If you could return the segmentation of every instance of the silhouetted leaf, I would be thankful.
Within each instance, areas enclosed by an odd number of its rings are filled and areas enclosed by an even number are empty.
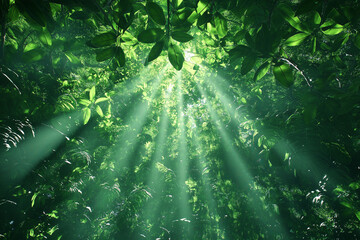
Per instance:
[[[138,36],[138,41],[144,43],[153,43],[158,41],[164,36],[164,32],[162,29],[158,28],[152,28],[145,30],[141,32]]]
[[[115,53],[115,57],[118,62],[121,68],[122,67],[125,65],[125,54],[122,48],[120,47],[116,47]]]
[[[115,53],[115,47],[108,47],[110,48],[101,49],[96,51],[96,60],[99,62],[101,62],[113,57]]]
[[[171,44],[170,45],[168,51],[168,57],[170,62],[177,71],[181,70],[183,65],[184,59],[183,52],[177,45]]]
[[[106,32],[108,33],[104,33],[96,36],[91,40],[92,47],[93,46],[97,48],[102,47],[109,46],[115,43],[116,39],[116,35],[112,32]]]
[[[161,25],[165,25],[165,16],[163,10],[158,4],[154,2],[150,2],[148,1],[146,5],[146,9],[148,13],[149,16],[157,23]]]
[[[193,38],[192,36],[184,32],[177,31],[173,31],[175,32],[172,32],[171,37],[175,40],[181,42],[187,42],[192,40]]]
[[[158,42],[154,45],[150,51],[149,56],[148,54],[147,62],[150,62],[156,59],[161,53],[163,49],[164,45],[164,41],[160,41]]]
[[[252,54],[251,54],[247,56],[246,56],[243,61],[242,63],[241,70],[241,74],[244,75],[248,73],[253,67],[255,64],[256,60],[256,56]]]

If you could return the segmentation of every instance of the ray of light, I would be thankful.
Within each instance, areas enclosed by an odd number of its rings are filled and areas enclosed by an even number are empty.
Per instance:
[[[178,156],[176,164],[177,184],[179,192],[177,197],[178,213],[178,219],[174,220],[177,221],[184,234],[183,239],[190,239],[192,232],[192,211],[190,208],[189,200],[189,196],[187,192],[187,186],[186,182],[188,178],[188,173],[189,163],[187,150],[186,135],[186,131],[184,115],[184,106],[182,86],[183,82],[181,72],[177,74],[177,98],[178,102],[177,111],[178,129],[179,133],[178,140]]]
[[[268,226],[274,224],[278,225],[278,227],[273,227],[273,234],[280,234],[286,236],[286,232],[281,224],[280,220],[276,217],[271,215],[265,211],[265,207],[264,203],[254,187],[254,182],[250,173],[250,172],[245,164],[244,157],[237,151],[233,145],[234,144],[227,132],[216,112],[213,109],[208,100],[208,96],[203,89],[201,85],[198,84],[197,86],[201,94],[206,100],[205,105],[215,126],[219,133],[225,149],[227,155],[224,159],[228,165],[229,173],[239,186],[245,191],[247,191],[252,202],[249,201],[248,205],[254,213],[258,218],[261,223]]]
[[[189,119],[190,123],[193,127],[192,129],[193,133],[192,141],[194,145],[195,149],[197,155],[196,164],[197,169],[202,169],[201,176],[203,187],[205,190],[205,194],[204,199],[208,209],[210,221],[210,227],[205,228],[210,230],[208,233],[207,238],[216,235],[216,239],[222,239],[226,238],[224,230],[222,224],[223,226],[222,220],[219,215],[216,202],[213,196],[212,184],[209,177],[207,173],[209,169],[208,161],[206,158],[207,155],[203,147],[204,143],[201,141],[200,136],[198,131],[198,127],[194,118],[190,117]]]
[[[20,181],[35,167],[44,159],[50,155],[64,142],[70,138],[67,135],[71,136],[81,125],[75,123],[76,121],[80,121],[81,116],[81,112],[77,111],[70,114],[65,114],[51,120],[48,124],[44,124],[36,130],[36,135],[32,138],[28,138],[19,144],[17,148],[14,148],[9,151],[2,154],[2,158],[7,160],[9,164],[2,169],[0,182],[5,183],[9,186]],[[56,125],[54,128],[52,123]]]

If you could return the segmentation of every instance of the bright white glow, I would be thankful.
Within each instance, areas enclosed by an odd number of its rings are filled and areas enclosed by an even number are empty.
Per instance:
[[[185,61],[189,62],[192,57],[196,55],[195,54],[190,52],[186,50],[184,51],[185,55]]]

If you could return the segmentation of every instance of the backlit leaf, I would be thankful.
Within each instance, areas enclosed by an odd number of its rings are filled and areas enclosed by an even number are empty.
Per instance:
[[[91,103],[92,102],[87,99],[80,99],[79,102],[79,104],[86,106],[89,106]]]
[[[264,77],[269,70],[270,68],[270,63],[271,62],[267,61],[261,65],[257,70],[255,73],[254,77],[254,81],[260,80],[263,76]]]
[[[95,86],[94,86],[90,89],[89,93],[89,97],[90,101],[93,101],[95,96],[96,92]]]
[[[84,108],[83,111],[83,120],[85,126],[88,122],[91,116],[91,109],[89,108]]]
[[[96,111],[100,117],[103,117],[104,115],[102,110],[100,106],[98,105],[96,105]]]
[[[226,36],[228,31],[227,22],[225,18],[219,13],[218,12],[215,16],[215,24],[217,32],[220,38],[222,38]]]
[[[289,65],[287,64],[280,64],[282,65],[277,65],[273,67],[273,72],[276,79],[281,85],[288,88],[289,87],[293,85],[294,81],[292,71]]]
[[[286,45],[289,46],[297,46],[301,44],[309,35],[308,33],[300,33],[296,34],[288,38],[285,42]]]

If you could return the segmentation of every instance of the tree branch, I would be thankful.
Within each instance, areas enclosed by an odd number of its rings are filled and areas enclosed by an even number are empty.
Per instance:
[[[287,63],[298,71],[304,78],[306,82],[309,87],[313,87],[312,86],[310,83],[311,81],[298,66],[289,59],[287,58],[282,57],[282,58],[279,59]]]

